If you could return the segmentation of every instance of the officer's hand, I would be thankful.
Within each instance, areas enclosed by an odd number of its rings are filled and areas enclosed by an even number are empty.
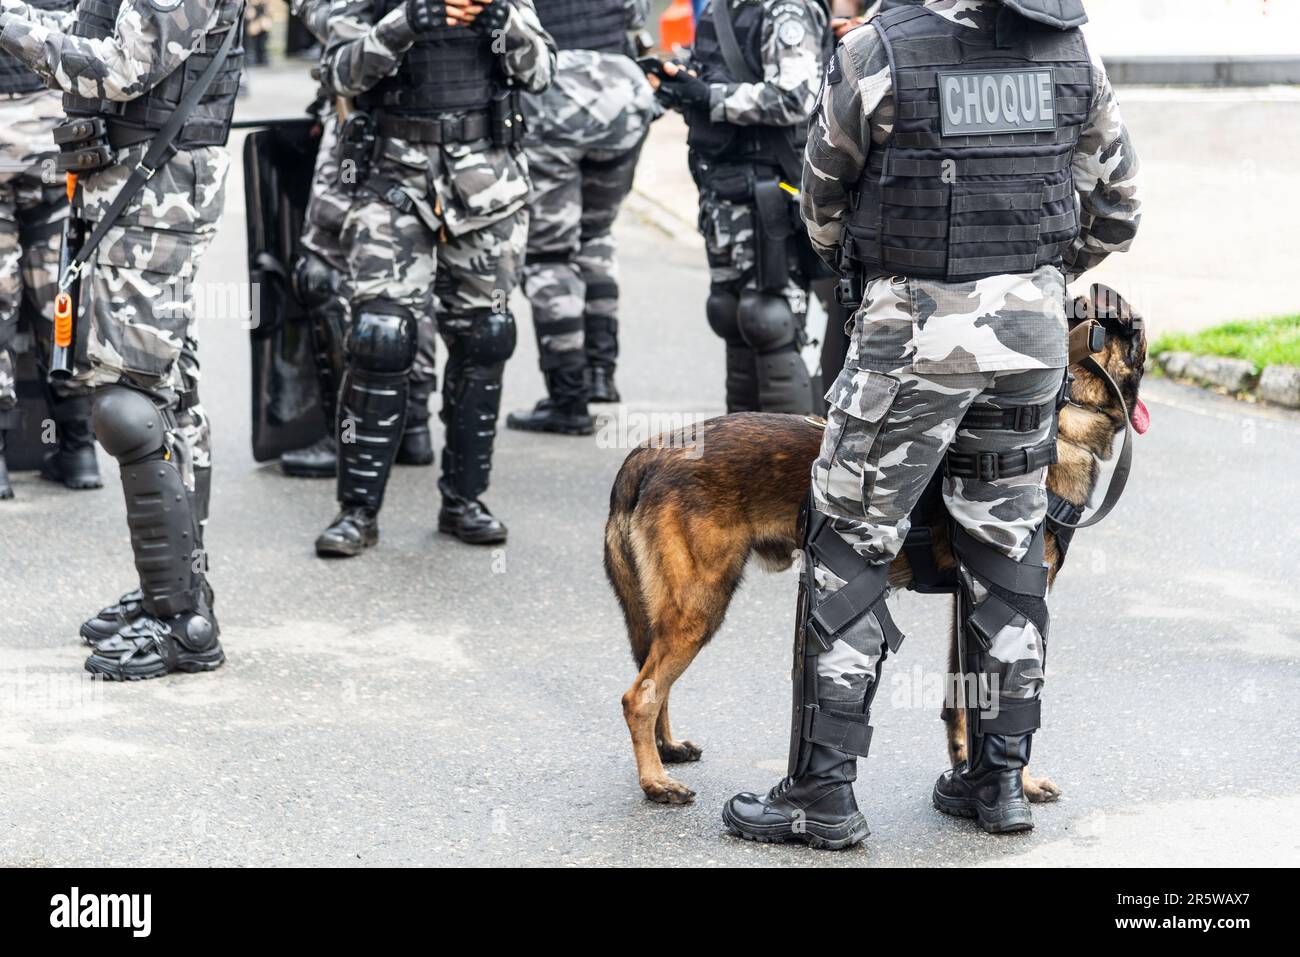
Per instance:
[[[665,85],[675,101],[684,105],[708,107],[711,99],[710,85],[700,79],[696,73],[674,62],[666,62],[664,66],[664,73],[669,78]]]
[[[406,0],[406,15],[408,23],[415,32],[422,33],[447,25],[451,22],[448,13],[447,4],[442,0]]]
[[[833,18],[830,23],[831,28],[837,41],[841,39],[845,34],[860,26],[866,22],[866,17],[856,16],[849,18]]]
[[[510,12],[509,0],[445,0],[448,9],[449,21],[459,25],[469,25],[479,33],[490,34],[504,28]]]

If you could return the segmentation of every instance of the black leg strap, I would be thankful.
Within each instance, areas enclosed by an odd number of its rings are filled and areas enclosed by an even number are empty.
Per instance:
[[[972,430],[1007,431],[1027,433],[1036,431],[1056,414],[1058,406],[1058,396],[1040,405],[1031,405],[1002,408],[986,404],[975,404],[968,409],[960,424],[960,429]]]
[[[998,702],[998,709],[995,715],[988,711],[977,711],[976,730],[977,736],[992,734],[1015,736],[1033,733],[1041,727],[1041,699],[1011,699],[999,697]]]
[[[885,599],[888,587],[889,564],[869,564],[831,526],[829,516],[813,509],[810,514],[807,548],[813,560],[847,583],[839,589],[828,595],[812,610],[810,621],[812,633],[825,652],[854,623],[869,612],[875,614],[890,650],[896,652],[904,636],[892,620]]]
[[[987,482],[1003,478],[1025,475],[1057,463],[1057,440],[1053,434],[1049,439],[1038,445],[1006,452],[984,451],[965,451],[955,445],[951,447],[944,460],[945,475],[951,478],[974,479]]]
[[[816,704],[808,704],[804,707],[802,736],[806,741],[842,752],[863,757],[868,755],[872,734],[867,713],[849,715],[823,710]]]

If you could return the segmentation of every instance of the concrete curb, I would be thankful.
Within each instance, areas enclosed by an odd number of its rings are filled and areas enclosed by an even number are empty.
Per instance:
[[[1170,378],[1192,382],[1199,385],[1216,387],[1238,397],[1246,397],[1292,409],[1300,409],[1300,368],[1281,364],[1269,365],[1260,373],[1250,361],[1217,356],[1170,351],[1159,354],[1155,359],[1155,366]]]
[[[1117,85],[1249,86],[1261,86],[1281,84],[1300,84],[1300,56],[1281,56],[1259,55],[1224,56],[1208,55],[1204,56],[1119,56],[1103,57],[1110,80]]]

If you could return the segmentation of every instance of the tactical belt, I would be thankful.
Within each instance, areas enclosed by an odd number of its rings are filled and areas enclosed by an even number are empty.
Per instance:
[[[1057,446],[1055,434],[1046,441],[1038,445],[1006,452],[981,451],[977,452],[967,452],[951,447],[944,461],[945,475],[950,478],[973,479],[984,481],[992,481],[1003,478],[1025,475],[1057,462]]]
[[[491,135],[490,113],[483,111],[469,113],[429,117],[410,117],[383,113],[378,116],[378,132],[383,135],[422,144],[433,145],[470,142],[487,138]]]

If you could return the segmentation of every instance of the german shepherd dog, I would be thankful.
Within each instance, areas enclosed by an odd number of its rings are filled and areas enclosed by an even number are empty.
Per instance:
[[[801,544],[797,518],[809,487],[811,466],[822,444],[823,422],[797,415],[737,413],[703,422],[692,438],[668,433],[631,451],[615,479],[605,534],[604,567],[624,612],[631,652],[640,670],[621,702],[631,735],[641,788],[651,801],[673,804],[690,803],[695,793],[665,773],[664,764],[699,760],[702,748],[673,734],[669,716],[669,696],[673,685],[721,625],[751,554],[772,572],[789,568]],[[1137,432],[1144,432],[1149,419],[1138,394],[1146,356],[1146,337],[1129,304],[1107,287],[1093,285],[1088,296],[1075,299],[1073,323],[1095,318],[1106,335],[1095,360],[1111,375],[1125,401],[1122,407],[1102,378],[1083,365],[1075,365],[1070,404],[1060,410],[1057,463],[1049,468],[1048,489],[1082,509],[1101,476],[1098,460],[1110,458],[1115,437],[1125,428],[1126,407]],[[949,758],[954,765],[965,759],[965,713],[961,708],[944,708]],[[935,560],[940,570],[954,567],[945,515],[932,526]],[[1031,777],[1025,769],[1024,788],[1031,801],[1053,801],[1061,792],[1049,779]],[[907,588],[913,577],[904,553],[891,565],[891,586]],[[1045,542],[1050,581],[1054,579],[1064,557],[1051,530]],[[955,627],[949,670],[956,672]]]

